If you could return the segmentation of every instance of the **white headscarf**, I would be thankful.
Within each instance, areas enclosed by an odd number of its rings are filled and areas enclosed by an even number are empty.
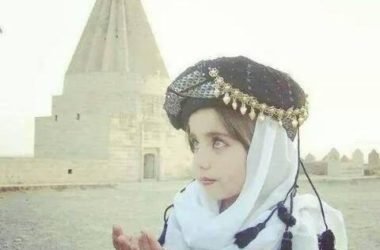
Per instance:
[[[264,221],[277,203],[285,198],[286,194],[293,185],[297,170],[298,157],[296,145],[297,140],[292,141],[288,138],[285,130],[275,121],[268,117],[263,120],[257,119],[252,140],[248,151],[245,182],[240,194],[235,202],[228,208],[219,214],[219,206],[220,202],[207,195],[202,185],[197,181],[190,183],[184,192],[178,192],[174,199],[174,207],[169,216],[165,245],[166,250],[235,250],[240,249],[234,243],[236,233]],[[318,202],[315,196],[307,194],[305,195],[296,195],[293,204],[293,215],[297,221],[295,226],[288,228],[293,234],[293,250],[318,250],[318,244],[317,235],[325,230]],[[254,240],[243,249],[268,250],[276,250],[280,249],[283,232],[285,231],[285,225],[275,213],[263,229]],[[323,202],[328,227],[335,233],[337,250],[347,250],[347,245],[346,233],[342,213]],[[289,208],[289,198],[286,203]]]

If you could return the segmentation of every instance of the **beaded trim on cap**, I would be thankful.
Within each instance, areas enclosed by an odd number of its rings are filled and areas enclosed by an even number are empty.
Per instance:
[[[264,120],[264,115],[266,115],[277,120],[282,127],[284,119],[291,119],[293,127],[301,126],[308,117],[308,102],[306,98],[305,106],[295,109],[292,107],[286,110],[258,102],[257,98],[251,95],[246,94],[242,92],[238,89],[231,86],[231,84],[224,82],[223,77],[219,76],[219,72],[217,68],[209,68],[209,74],[214,80],[214,94],[217,99],[219,97],[224,94],[223,101],[226,105],[229,105],[232,98],[232,107],[235,111],[238,105],[237,101],[241,102],[240,103],[240,111],[242,115],[246,114],[248,108],[250,108],[249,116],[253,121],[258,113],[259,113],[258,117],[260,120]]]

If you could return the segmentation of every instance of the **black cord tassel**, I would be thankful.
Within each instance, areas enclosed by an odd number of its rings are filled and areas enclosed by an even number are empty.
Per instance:
[[[285,231],[283,235],[282,242],[281,241],[281,246],[280,250],[292,250],[292,240],[293,236],[291,232],[289,231]]]
[[[265,228],[265,223],[260,223],[256,225],[256,226],[248,228],[236,234],[235,235],[235,242],[234,242],[239,248],[243,248],[247,246],[251,241],[255,239],[261,230]]]
[[[163,246],[165,242],[166,233],[168,225],[167,222],[168,222],[167,211],[171,208],[175,206],[172,204],[170,205],[165,209],[164,216],[164,227],[162,232],[158,240],[158,242],[159,242],[161,246]]]
[[[319,235],[318,239],[319,245],[319,250],[335,250],[335,237],[333,233],[330,229],[328,229],[321,234],[323,235]]]
[[[281,201],[278,205],[278,216],[282,222],[286,225],[290,227],[294,226],[296,223],[296,219],[293,215],[289,213],[287,209],[283,204]]]
[[[175,206],[172,204],[165,209],[164,216],[164,227],[162,232],[158,240],[158,241],[162,247],[163,246],[165,242],[166,233],[168,225],[167,222],[168,222],[167,211],[171,208]],[[197,179],[192,179],[192,181],[186,186],[180,190],[181,193],[185,191],[187,186],[192,182],[196,180]]]
[[[167,222],[165,222],[163,230],[158,240],[158,242],[159,242],[161,246],[163,246],[165,242],[166,233],[167,229]]]

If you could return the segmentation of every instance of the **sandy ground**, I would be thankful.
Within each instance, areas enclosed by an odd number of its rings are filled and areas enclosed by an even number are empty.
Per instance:
[[[170,203],[175,192],[187,184],[188,180],[183,181],[157,182],[148,182],[124,184],[111,188],[71,188],[58,191],[49,189],[0,193],[0,249],[26,249],[31,250],[50,249],[71,250],[82,249],[97,250],[112,249],[111,236],[112,224],[121,224],[128,233],[137,234],[142,228],[149,230],[157,235],[161,232],[163,221],[163,212],[166,206]],[[380,179],[340,180],[315,180],[316,184],[324,200],[344,213],[349,241],[349,249],[362,250],[373,250],[380,249],[380,189]],[[310,190],[306,182],[301,180],[300,184],[301,192],[306,192]]]

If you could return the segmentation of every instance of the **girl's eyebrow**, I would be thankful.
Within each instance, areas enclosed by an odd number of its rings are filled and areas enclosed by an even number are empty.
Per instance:
[[[230,137],[228,138],[232,137],[228,134],[219,132],[211,131],[206,133],[206,137],[221,136],[226,137]],[[196,138],[196,136],[192,133],[189,134],[190,138]]]

